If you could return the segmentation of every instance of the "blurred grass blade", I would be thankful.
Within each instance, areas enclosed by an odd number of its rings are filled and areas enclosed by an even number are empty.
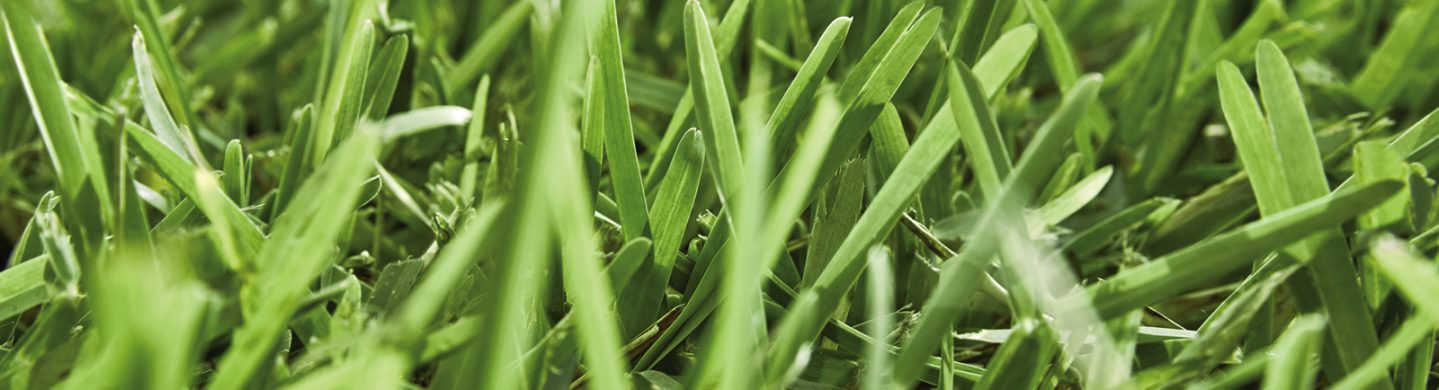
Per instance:
[[[1042,368],[1047,364],[1057,349],[1052,335],[1048,334],[1049,329],[1039,321],[1027,320],[1013,326],[1015,330],[1006,339],[986,368],[986,374],[974,388],[979,389],[1010,389],[1035,388],[1040,385],[1041,381],[1048,370]]]
[[[450,106],[434,106],[421,108],[391,116],[382,121],[380,131],[384,142],[390,142],[403,137],[442,127],[463,125],[469,122],[471,118],[471,111],[462,107]]]
[[[0,320],[9,319],[47,301],[50,295],[46,287],[42,276],[45,270],[45,265],[49,262],[44,258],[36,258],[18,264],[14,264],[0,273]]]
[[[1323,316],[1307,315],[1295,319],[1288,330],[1281,335],[1274,345],[1272,352],[1273,356],[1266,368],[1263,384],[1263,388],[1269,390],[1314,388],[1318,365],[1314,358],[1319,352],[1319,346],[1323,341],[1322,332],[1326,322]]]
[[[364,110],[363,116],[371,120],[379,120],[386,116],[389,111],[403,68],[409,49],[409,35],[397,35],[387,39],[380,51],[375,56],[375,62],[369,70],[366,80],[363,106]]]
[[[866,350],[865,373],[864,383],[866,388],[875,389],[889,387],[890,357],[888,339],[893,327],[889,317],[893,309],[894,292],[893,279],[893,272],[889,263],[890,257],[887,251],[881,247],[872,247],[867,256],[869,303],[868,326],[869,346]]]
[[[1392,237],[1379,239],[1370,248],[1380,269],[1395,285],[1397,289],[1415,308],[1418,315],[1427,317],[1431,323],[1439,323],[1439,302],[1430,298],[1439,295],[1439,271],[1434,268],[1432,260],[1423,259],[1412,253],[1405,243]]]
[[[1014,240],[1006,244],[1023,242],[1028,232],[1000,232],[1018,228],[1018,213],[1040,187],[1041,180],[1057,165],[1056,159],[1067,138],[1064,130],[1073,125],[1091,102],[1096,99],[1102,80],[1098,75],[1088,75],[1067,94],[1060,106],[1041,126],[1034,141],[1022,156],[1013,174],[1006,178],[996,196],[988,201],[979,218],[982,222],[970,230],[985,235],[974,240],[961,251],[957,257],[946,261],[940,269],[940,282],[924,304],[923,311],[929,314],[921,319],[906,342],[896,365],[895,381],[902,385],[911,385],[918,377],[918,362],[933,352],[938,340],[949,332],[950,326],[957,318],[962,307],[952,302],[945,302],[949,297],[966,296],[974,287],[976,280],[1000,246],[1001,240]],[[1083,305],[1070,305],[1072,310],[1082,310]],[[1011,261],[1016,253],[1007,253]]]
[[[515,1],[491,24],[487,26],[480,39],[467,49],[453,69],[448,72],[444,81],[449,87],[456,88],[470,85],[479,75],[488,73],[507,48],[515,42],[520,30],[531,17],[534,12],[533,1]]]
[[[487,320],[466,353],[477,358],[466,363],[459,383],[469,387],[478,382],[487,388],[514,388],[523,384],[522,378],[508,374],[516,360],[526,360],[521,352],[537,339],[529,326],[535,315],[527,307],[545,287],[541,277],[546,266],[535,259],[549,259],[550,243],[562,243],[563,275],[567,298],[574,301],[578,335],[585,362],[597,388],[628,388],[619,339],[620,332],[612,306],[613,294],[593,252],[593,234],[590,227],[592,198],[580,192],[588,189],[584,181],[580,151],[570,134],[575,130],[569,122],[573,111],[568,82],[583,70],[584,37],[594,21],[583,10],[601,6],[591,3],[568,3],[549,45],[553,51],[538,84],[534,116],[541,119],[536,125],[533,146],[521,153],[519,171],[536,173],[519,178],[515,200],[500,217],[504,226],[512,226],[501,239],[504,247],[489,286],[489,304],[481,311]]]
[[[1424,55],[1433,53],[1433,46],[1431,40],[1425,38],[1439,25],[1439,5],[1434,2],[1418,2],[1406,4],[1395,20],[1375,52],[1370,54],[1363,68],[1350,84],[1354,96],[1371,108],[1385,107],[1394,101],[1410,80],[1419,70],[1414,68],[1423,61]]]
[[[1350,390],[1367,388],[1384,379],[1389,375],[1390,369],[1413,353],[1416,346],[1423,347],[1426,341],[1432,341],[1434,336],[1435,322],[1431,317],[1422,314],[1409,317],[1394,331],[1369,360],[1345,377],[1333,384],[1330,388],[1337,390]],[[1409,387],[1415,389],[1423,388],[1428,379],[1428,373],[1424,372],[1424,377],[1418,380],[1419,386]],[[1420,350],[1421,353],[1432,353],[1432,348]],[[1427,365],[1423,370],[1428,370]]]
[[[489,93],[490,95],[490,79],[487,74],[480,82],[475,93],[474,103],[471,109],[471,118],[469,124],[466,128],[464,150],[464,157],[465,163],[460,181],[460,196],[465,199],[478,196],[477,190],[479,184],[480,166],[479,162],[481,145],[484,133]]]

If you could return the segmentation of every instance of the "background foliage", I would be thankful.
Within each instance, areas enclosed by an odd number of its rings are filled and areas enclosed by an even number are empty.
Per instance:
[[[8,60],[0,65],[0,240],[9,256],[0,281],[0,387],[9,388],[1001,388],[1427,388],[1434,379],[1435,328],[1439,325],[1439,221],[1430,171],[1438,162],[1439,0],[1046,0],[864,1],[742,0],[412,0],[15,0],[0,2]]]

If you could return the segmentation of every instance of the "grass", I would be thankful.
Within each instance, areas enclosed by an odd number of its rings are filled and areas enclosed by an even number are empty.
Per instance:
[[[8,260],[0,271],[0,388],[665,388],[1096,388],[1428,389],[1439,383],[1435,346],[1439,320],[1439,189],[1428,173],[1439,164],[1439,46],[1425,35],[1439,23],[1439,2],[1338,0],[1054,1],[793,0],[345,1],[0,1],[8,59],[0,66],[0,238]]]

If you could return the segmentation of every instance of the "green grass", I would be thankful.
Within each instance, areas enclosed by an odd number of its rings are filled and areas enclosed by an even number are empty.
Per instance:
[[[416,1],[16,0],[0,2],[8,59],[0,65],[0,238],[7,260],[0,272],[0,388],[495,388],[948,389],[1109,388],[1427,389],[1439,382],[1435,358],[1439,313],[1439,188],[1428,173],[1439,165],[1439,91],[1439,2],[1344,0],[1053,0],[714,0]]]

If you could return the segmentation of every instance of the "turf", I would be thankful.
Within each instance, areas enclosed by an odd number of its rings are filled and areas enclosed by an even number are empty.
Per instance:
[[[1427,0],[865,0],[565,0],[405,1],[369,0],[0,0],[6,60],[0,67],[0,240],[8,258],[0,272],[0,388],[346,388],[1095,389],[1242,388],[1429,389],[1439,382],[1435,344],[1439,321],[1439,187],[1429,175],[1439,159],[1439,1]]]

